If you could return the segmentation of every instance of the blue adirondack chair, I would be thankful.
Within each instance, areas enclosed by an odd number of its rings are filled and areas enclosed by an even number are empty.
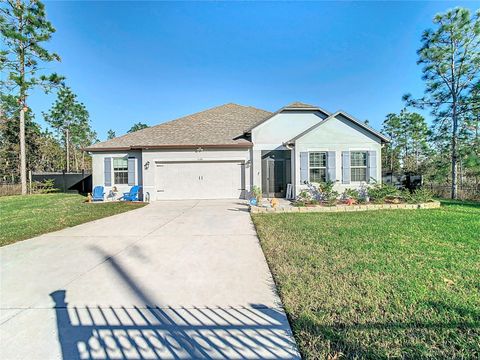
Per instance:
[[[103,201],[104,199],[104,187],[102,186],[96,186],[93,190],[92,196],[92,200],[95,201]]]
[[[126,201],[139,201],[140,199],[140,194],[142,187],[137,185],[131,188],[129,192],[123,194],[123,196],[119,199]]]

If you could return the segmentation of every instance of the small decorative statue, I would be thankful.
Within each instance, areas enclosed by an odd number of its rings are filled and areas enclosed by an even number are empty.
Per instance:
[[[347,198],[349,199],[345,200],[345,204],[349,206],[356,204],[356,203],[355,199],[351,198]]]
[[[272,208],[276,208],[278,205],[279,204],[278,199],[274,198],[273,197],[270,201],[270,203],[272,207]]]
[[[113,187],[109,192],[107,196],[107,200],[108,198],[111,202],[112,201],[116,200],[117,193],[118,191],[116,186],[113,186]]]
[[[87,200],[86,201],[87,203],[91,203],[92,201],[92,197],[91,193],[88,193],[87,196]]]

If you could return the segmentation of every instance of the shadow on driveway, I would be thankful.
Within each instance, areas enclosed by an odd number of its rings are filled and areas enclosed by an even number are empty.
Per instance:
[[[148,295],[113,257],[103,252],[100,248],[95,247],[91,249],[101,254],[114,271],[145,306],[116,307],[108,306],[97,307],[89,306],[69,306],[66,299],[67,295],[65,290],[54,291],[50,295],[53,300],[59,337],[63,359],[292,359],[299,358],[295,344],[288,329],[288,322],[282,310],[253,303],[250,307],[210,307],[174,308],[157,304],[151,301]]]

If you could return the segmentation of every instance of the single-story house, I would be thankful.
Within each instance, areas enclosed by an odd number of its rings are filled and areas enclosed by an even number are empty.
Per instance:
[[[265,197],[285,197],[288,183],[296,195],[310,183],[329,181],[335,182],[335,189],[340,192],[347,188],[353,188],[369,182],[381,180],[381,146],[389,141],[385,136],[343,111],[331,113],[317,106],[295,102],[273,113],[252,107],[230,103],[213,108],[95,144],[86,149],[93,155],[93,186],[103,185],[107,193],[114,187],[120,192],[128,191],[132,185],[142,185],[145,200],[245,198],[254,185],[260,187]]]

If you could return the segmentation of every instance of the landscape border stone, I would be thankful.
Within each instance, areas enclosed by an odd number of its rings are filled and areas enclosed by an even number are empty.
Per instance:
[[[417,209],[432,209],[440,207],[440,201],[432,201],[432,202],[413,204],[377,204],[355,205],[346,205],[324,206],[319,205],[310,207],[298,207],[294,206],[286,207],[266,207],[250,206],[250,213],[273,213],[318,212],[340,212],[363,211],[388,210],[401,209],[408,209],[412,210]]]

